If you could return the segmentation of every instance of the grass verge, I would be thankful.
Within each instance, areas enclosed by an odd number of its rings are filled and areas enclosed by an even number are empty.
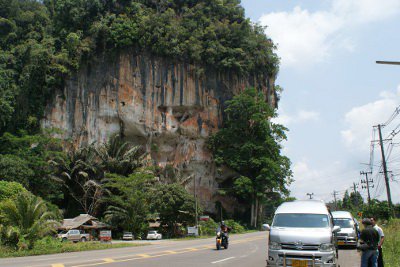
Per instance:
[[[400,256],[399,258],[400,252],[400,219],[392,219],[386,226],[382,227],[385,235],[385,240],[383,246],[383,252],[384,262],[385,266],[392,267],[396,267],[400,266]]]
[[[148,245],[149,244],[132,244],[124,243],[112,244],[96,242],[81,242],[77,243],[67,242],[61,242],[58,240],[53,240],[48,239],[44,240],[39,240],[35,245],[33,249],[27,250],[16,250],[2,246],[0,246],[0,258],[29,256],[38,255],[54,254],[59,253],[74,252],[95,250],[99,250],[115,248],[132,247]]]

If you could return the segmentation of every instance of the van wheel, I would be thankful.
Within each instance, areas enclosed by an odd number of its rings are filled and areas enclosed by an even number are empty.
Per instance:
[[[83,237],[79,240],[82,242],[86,242],[87,241],[85,237]]]
[[[62,242],[66,242],[68,239],[64,237],[63,239],[62,237]]]

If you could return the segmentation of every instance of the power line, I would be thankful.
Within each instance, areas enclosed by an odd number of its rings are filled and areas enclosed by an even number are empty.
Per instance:
[[[385,123],[381,125],[383,127],[388,126],[397,116],[400,112],[400,106],[398,107],[397,107],[393,113]]]

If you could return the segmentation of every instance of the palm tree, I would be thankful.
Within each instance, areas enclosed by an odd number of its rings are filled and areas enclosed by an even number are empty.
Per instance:
[[[56,169],[52,178],[62,184],[67,191],[69,196],[77,202],[85,213],[95,215],[96,212],[99,206],[104,192],[101,180],[103,179],[104,173],[102,169],[101,162],[97,156],[95,148],[93,144],[90,145],[70,152],[69,151],[67,159],[59,159],[56,161],[49,161]]]
[[[114,173],[122,175],[127,176],[140,167],[144,165],[144,160],[145,154],[144,154],[141,146],[135,146],[131,143],[123,140],[123,138],[118,134],[111,136],[108,142],[104,144],[97,147],[96,148],[97,155],[100,157],[104,170],[109,173]]]
[[[1,207],[0,219],[2,223],[7,226],[16,227],[23,238],[28,241],[28,246],[32,249],[34,241],[35,241],[50,233],[54,232],[58,222],[55,220],[57,216],[52,212],[49,211],[47,207],[46,202],[30,193],[21,193],[13,200],[9,200],[4,202]]]

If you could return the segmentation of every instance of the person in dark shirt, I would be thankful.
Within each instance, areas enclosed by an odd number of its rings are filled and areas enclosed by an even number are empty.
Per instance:
[[[378,251],[379,235],[377,231],[372,227],[372,223],[370,219],[366,218],[361,222],[364,226],[364,228],[361,232],[360,237],[362,245],[363,244],[364,248],[362,249],[361,262],[361,267],[377,267]]]
[[[379,237],[380,235],[380,240],[378,244],[378,253],[379,251],[378,260],[378,267],[384,267],[383,258],[382,246],[385,238],[384,233],[381,227],[380,227],[376,224],[377,218],[378,217],[372,217],[370,218],[373,228],[378,231]]]

